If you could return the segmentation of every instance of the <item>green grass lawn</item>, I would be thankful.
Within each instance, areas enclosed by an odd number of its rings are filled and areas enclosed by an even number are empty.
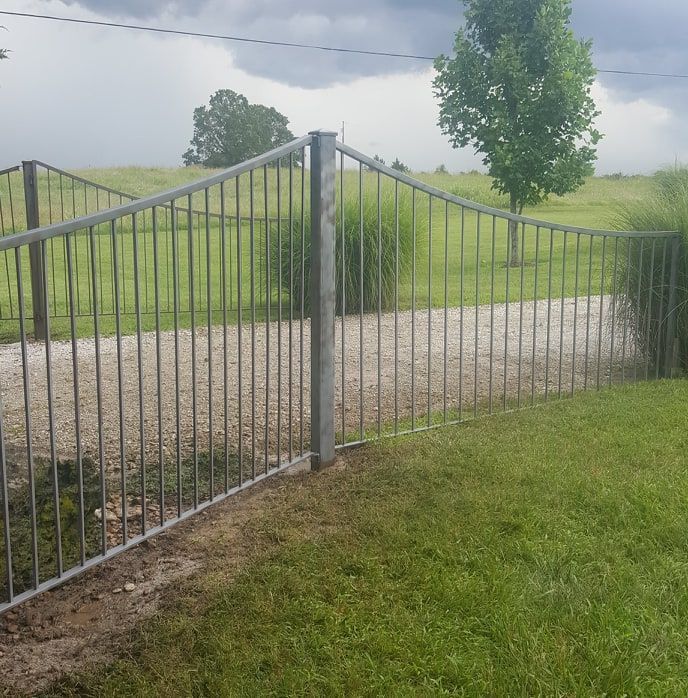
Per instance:
[[[253,695],[495,695],[685,695],[688,691],[688,531],[685,409],[688,381],[643,384],[579,396],[570,401],[371,446],[346,456],[346,467],[289,482],[284,504],[263,512],[245,531],[255,550],[266,549],[232,581],[216,573],[199,575],[152,621],[137,629],[128,655],[111,666],[72,677],[52,689],[50,695],[122,696]]]
[[[458,207],[434,200],[431,226],[429,197],[418,192],[416,201],[418,211],[415,279],[409,272],[399,279],[399,308],[420,308],[443,306],[446,295],[449,306],[512,300],[587,293],[588,268],[592,259],[591,289],[594,294],[611,283],[610,275],[602,279],[602,241],[596,238],[590,255],[591,238],[554,231],[527,226],[523,232],[525,267],[507,272],[507,237],[506,221],[496,220],[494,252],[492,219],[469,211],[462,217]],[[282,169],[279,189],[275,168],[267,170],[267,203],[262,170],[255,174],[252,185],[247,175],[241,178],[239,205],[241,217],[255,215],[253,263],[251,253],[251,224],[245,220],[241,224],[241,258],[236,220],[227,219],[225,273],[229,322],[236,322],[240,291],[244,310],[250,310],[252,289],[259,309],[265,305],[267,290],[265,230],[262,220],[266,216],[287,218],[290,186],[297,202],[293,216],[298,219],[301,196],[301,170],[295,170],[290,185],[288,169]],[[222,307],[222,243],[219,222],[212,218],[207,232],[203,213],[192,216],[194,250],[190,251],[187,216],[180,211],[178,248],[180,325],[190,326],[191,268],[194,272],[194,305],[201,315],[207,314],[208,278],[212,308],[217,311]],[[554,198],[526,214],[561,224],[599,228],[613,228],[618,204],[646,196],[650,186],[649,177],[590,178],[577,193]],[[140,197],[207,176],[211,171],[195,168],[164,169],[124,168],[83,170],[78,175]],[[40,219],[43,223],[69,218],[119,203],[117,197],[107,196],[64,180],[61,195],[57,176],[41,174],[39,187],[41,196]],[[109,226],[95,228],[96,287],[103,334],[114,334],[114,263]],[[69,337],[67,254],[62,240],[48,242],[48,283],[55,338]],[[158,285],[162,329],[173,328],[174,287],[172,233],[170,212],[158,210]],[[76,324],[80,336],[93,335],[92,307],[93,283],[87,232],[72,236],[73,283],[77,309],[87,316]],[[143,329],[154,329],[156,278],[151,214],[139,215],[139,278]],[[134,253],[130,219],[116,225],[122,330],[126,334],[134,332]],[[420,173],[418,178],[446,191],[496,207],[506,207],[506,199],[490,189],[490,179],[481,174],[435,175]],[[18,339],[18,321],[1,319],[17,315],[17,294],[14,253],[0,253],[0,342]],[[358,173],[347,169],[344,180],[345,197],[358,196]],[[227,216],[236,214],[236,192],[232,181],[224,189]],[[31,314],[28,252],[22,258],[27,316]],[[375,200],[376,175],[364,171],[364,197]],[[7,205],[7,182],[0,180],[0,201],[5,200],[5,234],[10,233]],[[626,255],[625,241],[617,248],[610,241],[604,259],[610,264],[614,254]],[[213,213],[221,211],[219,186],[210,191],[209,206]],[[194,211],[205,211],[205,196],[197,193],[190,202]],[[15,205],[15,228],[23,228],[22,207]],[[280,299],[273,281],[270,297],[275,310]],[[15,182],[14,201],[22,200],[21,182]],[[307,176],[303,186],[308,200],[309,183]],[[657,255],[663,254],[662,242],[657,244]],[[383,189],[390,189],[391,182],[383,180]],[[290,300],[283,295],[282,302],[286,308]],[[177,204],[188,207],[187,198]],[[576,280],[576,259],[580,272]],[[461,265],[462,236],[464,257]]]

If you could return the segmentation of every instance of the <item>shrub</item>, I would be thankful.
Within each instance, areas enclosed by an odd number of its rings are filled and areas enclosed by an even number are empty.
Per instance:
[[[677,334],[679,346],[679,361],[682,368],[688,368],[688,257],[686,253],[688,238],[688,167],[676,167],[662,170],[654,176],[654,192],[646,200],[625,204],[618,214],[616,222],[619,228],[648,231],[679,231],[681,235],[677,284]],[[658,359],[661,367],[664,359],[666,338],[666,317],[669,298],[669,279],[671,264],[671,242],[667,243],[666,262],[664,258],[664,241],[658,240],[655,245],[654,266],[652,262],[652,243],[635,240],[630,245],[630,265],[627,255],[621,255],[620,274],[627,275],[633,290],[623,304],[622,309],[639,347],[650,356],[652,360]]]
[[[364,312],[378,311],[378,213],[376,192],[364,190],[363,207],[361,212],[358,195],[345,197],[343,207],[338,202],[336,216],[336,243],[335,252],[336,274],[336,313],[342,315],[343,301],[342,285],[346,290],[346,314],[360,312],[361,306]],[[302,236],[300,212],[295,211],[291,239],[293,255],[293,272],[290,263],[290,239],[288,222],[282,221],[280,237],[277,224],[271,226],[270,240],[272,284],[275,289],[279,287],[279,267],[282,272],[282,292],[291,298],[294,313],[299,315],[301,299],[302,258],[301,254]],[[381,310],[391,310],[394,306],[396,259],[396,230],[394,193],[386,190],[381,197],[380,220],[381,257],[380,264]],[[413,226],[412,203],[410,193],[400,188],[399,199],[398,273],[400,281],[409,274],[413,252]],[[310,316],[309,280],[310,276],[310,220],[306,215],[303,239],[304,254],[303,263],[303,274],[305,281],[304,314]],[[417,230],[422,230],[421,211],[417,209]],[[361,266],[361,217],[362,223],[363,264]],[[342,235],[341,213],[344,209],[344,230]],[[344,259],[344,276],[342,280],[342,263]]]

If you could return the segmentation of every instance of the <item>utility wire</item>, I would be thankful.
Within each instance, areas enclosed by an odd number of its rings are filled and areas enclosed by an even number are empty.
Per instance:
[[[0,15],[46,20],[85,25],[99,26],[182,36],[204,38],[272,46],[315,50],[339,53],[398,58],[428,61],[434,61],[436,57],[396,52],[378,51],[312,44],[260,39],[239,36],[205,33],[141,25],[82,19],[49,15],[0,10]],[[688,79],[688,74],[650,72],[640,71],[597,69],[598,73],[622,75]]]

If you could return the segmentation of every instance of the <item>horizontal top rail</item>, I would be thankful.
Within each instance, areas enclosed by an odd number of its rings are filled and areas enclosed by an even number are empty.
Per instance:
[[[617,231],[598,229],[592,229],[561,224],[528,217],[478,203],[449,193],[427,184],[387,166],[343,143],[337,141],[337,150],[351,158],[374,170],[378,171],[414,188],[437,198],[487,215],[494,216],[542,228],[594,236],[615,237],[656,237],[661,238],[679,236],[678,231]]]
[[[20,164],[15,166],[11,167],[0,170],[0,176],[14,172],[19,171],[21,168]]]
[[[30,230],[0,239],[0,251],[4,251],[99,225],[155,207],[167,205],[172,201],[201,191],[246,173],[290,154],[311,144],[314,136],[308,135],[296,139],[259,156],[238,164],[204,179],[184,185],[144,198],[138,199],[98,212],[70,220]]]
[[[132,194],[117,190],[102,184],[86,179],[75,174],[38,160],[31,161],[36,165],[49,171],[91,187],[97,188],[111,194],[133,200],[141,198]]]

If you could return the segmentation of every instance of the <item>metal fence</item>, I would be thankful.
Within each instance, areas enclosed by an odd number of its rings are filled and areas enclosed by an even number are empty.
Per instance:
[[[6,344],[0,346],[0,612],[67,579],[283,468],[309,458],[315,469],[333,461],[336,450],[386,436],[418,431],[569,395],[577,390],[667,374],[672,364],[678,247],[676,234],[604,232],[540,222],[471,203],[389,169],[335,140],[335,133],[317,132],[202,181],[139,200],[32,161],[0,175],[19,192],[14,177],[42,183],[44,194],[26,196],[28,228],[40,219],[53,224],[21,232],[17,210],[0,241],[13,310],[0,323]],[[638,256],[651,259],[649,278],[634,267]],[[73,185],[72,205],[63,211],[62,201]],[[13,197],[0,187],[5,213]]]
[[[133,201],[139,198],[34,159],[0,172],[0,237],[47,225],[71,220]],[[235,313],[237,304],[234,258],[237,254],[235,227],[239,226],[247,249],[251,226],[254,230],[257,259],[256,303],[261,310],[266,306],[267,276],[265,247],[268,239],[266,226],[278,227],[275,217],[265,218],[264,213],[251,219],[247,216],[227,218],[224,223],[229,244],[226,251],[228,258],[228,312]],[[50,268],[50,308],[52,317],[68,319],[70,311],[69,306],[65,240],[50,239],[47,253],[47,262]],[[90,265],[85,264],[87,242],[86,234],[75,236],[72,253],[75,293],[74,312],[80,317],[90,317],[93,311]],[[151,218],[145,210],[137,227],[142,254],[141,265],[142,315],[155,314]],[[114,278],[103,271],[109,267],[112,271],[111,247],[97,230],[96,247],[96,262],[99,272],[96,290],[101,316],[115,315]],[[133,288],[126,281],[132,277],[132,228],[119,220],[117,233],[121,268],[123,275],[120,314],[134,315]],[[0,267],[0,284],[4,297],[0,299],[0,321],[15,321],[14,328],[6,322],[6,331],[17,330],[16,285],[7,253],[3,253]],[[161,206],[158,223],[160,254],[169,268],[171,254],[171,213],[168,206]],[[221,243],[220,213],[210,210],[211,227],[210,244],[212,249],[210,272],[215,278],[220,275]],[[38,285],[26,300],[27,312],[35,325],[35,337],[42,338],[44,329],[40,319],[43,313],[42,290]],[[206,243],[202,233],[205,217],[203,200],[191,212],[196,239],[196,250]],[[172,277],[166,274],[162,280],[161,314],[173,314]],[[205,311],[205,295],[193,299],[185,292],[180,301],[179,312],[189,313],[193,301],[196,311]],[[204,284],[206,268],[197,254],[196,280]],[[221,298],[216,293],[211,300],[214,312],[222,309]],[[188,211],[181,205],[177,211],[188,216]],[[246,256],[242,264],[246,270],[250,261]]]

